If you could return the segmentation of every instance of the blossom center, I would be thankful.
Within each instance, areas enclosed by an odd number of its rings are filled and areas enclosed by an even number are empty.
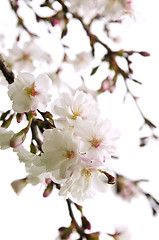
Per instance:
[[[90,142],[92,146],[93,147],[98,148],[100,145],[102,141],[101,138],[92,138],[92,140]]]
[[[67,151],[66,154],[64,154],[65,157],[70,160],[71,159],[75,157],[75,152],[73,151]]]
[[[86,177],[87,182],[89,182],[89,178],[91,177],[91,170],[89,169],[84,168],[82,171],[81,175]]]
[[[30,55],[28,54],[24,54],[23,56],[23,60],[28,61],[32,61],[30,59]]]
[[[31,88],[29,87],[25,88],[26,91],[29,96],[36,96],[37,94],[36,90],[35,89],[35,84],[34,82],[31,86]]]
[[[71,110],[73,114],[72,119],[76,119],[77,117],[81,115],[80,108],[77,108],[74,112],[71,108]]]

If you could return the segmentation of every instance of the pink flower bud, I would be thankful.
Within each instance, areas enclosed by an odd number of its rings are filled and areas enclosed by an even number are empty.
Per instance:
[[[47,184],[49,184],[53,181],[49,178],[48,178],[44,180],[46,181],[44,182]]]
[[[24,132],[20,132],[18,133],[13,135],[13,136],[10,141],[10,147],[15,148],[16,148],[21,145],[24,141],[26,137],[26,134]]]
[[[25,113],[17,113],[16,118],[18,123],[20,123],[22,121],[24,114]]]
[[[53,189],[53,182],[51,181],[47,186],[45,190],[44,189],[43,197],[48,197],[51,193]]]
[[[150,53],[144,51],[142,51],[138,53],[141,53],[139,54],[145,57],[150,56]]]

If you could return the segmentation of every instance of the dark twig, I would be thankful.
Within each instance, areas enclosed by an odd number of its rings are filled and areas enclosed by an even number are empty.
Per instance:
[[[41,152],[42,150],[42,143],[44,143],[40,140],[37,127],[37,119],[32,119],[31,127],[32,135],[32,140],[35,140],[38,146],[38,148]]]
[[[14,73],[10,70],[1,54],[0,55],[0,69],[2,72],[8,83],[10,84],[14,82]]]
[[[70,217],[71,217],[72,223],[77,232],[79,233],[80,237],[81,240],[84,239],[84,236],[87,240],[87,234],[85,233],[83,228],[79,226],[74,216],[71,204],[74,203],[69,199],[66,200],[67,203]]]

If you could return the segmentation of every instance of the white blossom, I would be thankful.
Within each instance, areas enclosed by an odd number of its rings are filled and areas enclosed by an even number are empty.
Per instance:
[[[97,103],[96,103],[90,95],[83,92],[77,90],[75,94],[72,96],[71,94],[67,93],[63,93],[63,94],[59,100],[55,101],[53,111],[62,118],[66,119],[70,121],[70,124],[74,125],[77,118],[78,119],[86,120],[90,120],[92,121],[97,119],[99,115],[99,111]]]
[[[81,52],[75,56],[77,57],[73,60],[68,60],[67,62],[73,65],[75,71],[79,72],[84,70],[90,66],[91,61],[92,63],[93,57],[91,53],[92,52],[87,52],[83,51],[85,52]]]
[[[39,62],[43,61],[50,62],[50,56],[39,47],[36,43],[32,41],[27,41],[29,42],[25,42],[22,48],[21,48],[15,43],[12,48],[8,50],[9,54],[9,55],[7,58],[7,62],[12,68],[18,72],[20,72],[23,70],[31,72],[34,71],[37,64],[36,61]]]
[[[77,166],[78,154],[78,143],[77,139],[73,137],[72,131],[55,129],[48,129],[50,130],[45,130],[44,135],[44,142],[42,147],[43,151],[40,161],[37,165],[37,167],[43,167],[45,168],[44,172],[49,172],[51,173],[51,177],[54,181],[58,183],[60,181],[66,179],[71,176],[72,168]]]
[[[102,12],[101,12],[104,17],[106,17],[106,19],[111,20],[117,20],[123,15],[126,13],[130,13],[132,10],[132,1],[130,0],[108,0],[104,2],[106,3],[104,4],[103,5]]]
[[[94,17],[98,15],[100,15],[104,17],[108,20],[117,20],[124,14],[132,11],[132,1],[126,0],[87,0],[89,1],[81,0],[65,0],[68,4],[69,9],[74,13],[76,13],[76,12],[81,16],[88,21]]]
[[[119,175],[117,175],[117,179],[118,187],[119,188],[118,195],[119,193],[121,197],[125,200],[131,201],[133,197],[137,197],[141,192],[141,191],[137,183],[136,182],[129,179],[123,176]]]
[[[118,130],[112,127],[111,121],[108,118],[104,121],[91,122],[87,121],[78,121],[77,125],[75,127],[75,133],[80,137],[81,143],[80,151],[84,153],[89,157],[98,160],[102,162],[105,162],[105,158],[109,158],[115,153],[116,147],[116,140],[119,138],[120,134]]]
[[[39,163],[40,159],[40,156],[37,155],[32,153],[27,150],[21,145],[20,147],[14,148],[14,152],[16,152],[20,163],[24,163],[25,165],[26,172],[28,173],[27,179],[27,183],[31,183],[32,185],[36,185],[41,182],[42,183],[44,184],[45,183],[45,179],[50,177],[50,175],[46,173],[44,167],[34,167]]]
[[[16,152],[20,162],[25,164],[26,168],[30,168],[32,166],[35,159],[36,158],[38,157],[34,154],[33,154],[25,149],[21,144],[20,146],[14,149],[14,152]]]
[[[4,128],[0,127],[0,149],[3,150],[4,150],[10,147],[10,141],[12,137],[14,134],[14,132],[13,131],[9,131]]]
[[[69,3],[69,7],[70,11],[73,11],[71,12],[75,13],[77,12],[80,16],[85,17],[83,16],[88,16],[90,18],[94,17],[96,14],[98,10],[98,5],[97,7],[96,1],[92,0],[84,1],[86,0],[67,0],[64,2],[68,2]]]
[[[9,89],[8,94],[13,103],[13,107],[14,111],[19,112],[19,113],[33,111],[38,109],[42,111],[45,111],[47,104],[50,100],[51,95],[48,92],[50,89],[52,85],[50,78],[46,75],[44,74],[40,74],[36,79],[32,74],[28,73],[19,73],[17,77],[15,78],[14,83],[10,84],[7,89]]]
[[[63,184],[62,185],[60,190],[59,195],[63,195],[66,199],[67,198],[71,196],[76,200],[81,201],[85,200],[85,199],[93,197],[97,191],[101,192],[105,192],[107,189],[108,177],[99,169],[93,167],[95,166],[91,166],[91,162],[88,166],[88,163],[83,161],[77,165],[79,166],[74,169],[72,176]]]

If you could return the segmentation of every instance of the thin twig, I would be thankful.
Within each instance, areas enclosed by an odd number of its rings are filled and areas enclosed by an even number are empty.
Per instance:
[[[68,206],[69,214],[73,223],[74,226],[76,230],[79,234],[81,238],[79,239],[84,239],[82,238],[87,237],[87,233],[86,235],[82,227],[79,226],[74,216],[71,204],[74,203],[69,199],[66,200]]]

